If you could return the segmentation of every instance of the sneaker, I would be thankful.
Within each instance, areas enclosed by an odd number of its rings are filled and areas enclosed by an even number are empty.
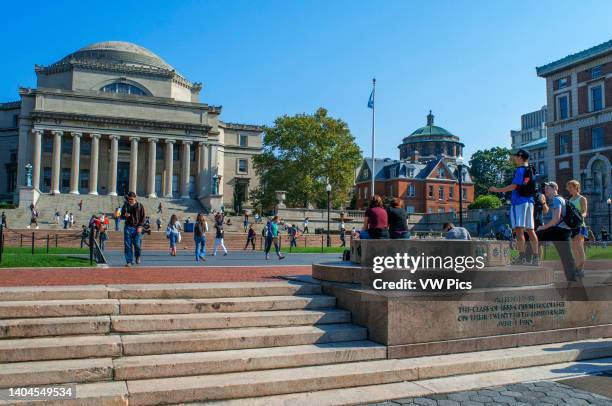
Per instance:
[[[127,267],[131,267],[132,265],[132,264],[128,262],[128,264],[127,262],[125,266]]]
[[[285,259],[285,256],[279,256],[279,260]]]
[[[268,260],[270,259],[268,254],[266,254],[265,259]]]
[[[528,265],[535,266],[540,266],[542,263],[540,257],[537,255],[533,255],[531,259],[531,260]]]
[[[227,251],[225,254],[224,252],[224,256],[227,256],[228,255]]]
[[[581,280],[583,279],[585,275],[584,271],[577,269],[575,273],[575,277],[577,280]]]
[[[136,264],[140,264],[141,260],[140,257],[137,257],[136,260]]]

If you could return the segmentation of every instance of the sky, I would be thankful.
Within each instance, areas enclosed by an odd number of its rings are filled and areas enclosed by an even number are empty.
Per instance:
[[[34,64],[48,65],[91,43],[112,40],[133,42],[151,50],[193,82],[204,82],[200,102],[224,106],[221,117],[225,122],[271,125],[277,116],[313,112],[324,106],[332,116],[346,121],[366,157],[371,155],[371,111],[366,107],[373,77],[377,77],[376,106],[376,156],[398,159],[400,140],[424,124],[430,108],[435,116],[435,123],[458,135],[465,144],[466,158],[478,149],[510,145],[510,130],[520,128],[520,115],[545,105],[545,79],[537,77],[534,68],[612,39],[612,0],[569,1],[565,0],[431,1],[304,0],[288,1],[106,1],[102,2],[64,1],[3,2],[0,17],[1,49],[0,78],[0,102],[18,100],[18,86],[36,87]]]

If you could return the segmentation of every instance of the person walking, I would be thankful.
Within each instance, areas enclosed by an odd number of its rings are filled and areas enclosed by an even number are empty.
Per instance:
[[[535,169],[529,165],[529,153],[522,149],[512,156],[516,169],[511,184],[500,188],[493,186],[489,188],[489,192],[500,193],[511,192],[511,211],[510,209],[512,227],[517,239],[517,248],[519,252],[519,256],[514,264],[528,264],[539,265],[540,261],[538,242],[538,238],[535,231],[534,222],[534,199],[536,192]],[[532,253],[531,258],[527,258],[525,232],[529,237],[529,241]]]
[[[158,217],[156,221],[157,229],[157,231],[160,231],[161,229],[162,221],[160,217]]]
[[[280,253],[280,248],[278,242],[279,230],[278,226],[279,220],[279,216],[274,216],[272,220],[267,222],[266,226],[267,230],[266,231],[265,254],[267,261],[269,258],[269,252],[273,244],[277,255],[279,260],[286,258]]]
[[[252,225],[250,225],[248,230],[247,239],[244,249],[245,251],[250,243],[252,245],[252,249],[255,250],[255,237],[256,235],[255,230],[254,230]]]
[[[399,198],[395,198],[391,201],[390,206],[387,210],[389,228],[389,232],[391,239],[410,239],[410,234],[408,231],[407,217],[406,210],[402,209]]]
[[[166,237],[169,239],[170,253],[171,256],[176,256],[176,246],[179,241],[180,231],[181,226],[177,216],[174,214],[172,214],[166,230]]]
[[[244,231],[247,232],[249,224],[249,217],[248,213],[245,212],[243,222]]]
[[[58,225],[59,225],[60,221],[60,213],[58,209],[56,209],[54,213],[54,223]]]
[[[119,231],[120,227],[121,211],[119,207],[117,207],[114,212],[115,230],[115,231]]]
[[[203,213],[198,213],[194,227],[195,254],[196,263],[200,261],[200,260],[205,261],[206,251],[206,237],[205,233],[208,231],[208,225],[205,217]]]
[[[163,213],[163,209],[162,202],[159,202],[158,209],[157,207],[157,212],[158,214],[162,214]]]
[[[137,201],[136,193],[129,191],[126,197],[126,200],[121,211],[121,217],[124,221],[124,252],[127,268],[135,264],[140,264],[141,260],[141,250],[142,232],[145,216],[145,210],[143,205]]]
[[[290,237],[290,247],[296,247],[297,249],[297,237],[298,233],[297,226],[293,225],[289,225],[291,226],[288,229],[288,233]]]
[[[82,225],[81,239],[80,242],[80,248],[83,248],[87,243],[89,235],[89,230],[86,225]]]
[[[78,204],[79,210],[80,211],[82,211],[83,205],[83,200],[81,199]]]
[[[341,220],[339,227],[339,235],[341,243],[340,247],[346,247],[346,232],[345,223],[342,221]]]
[[[580,194],[581,188],[580,183],[576,180],[571,180],[566,184],[566,188],[570,195],[569,203],[573,205],[580,213],[583,219],[582,223],[577,228],[573,228],[571,233],[572,247],[572,252],[576,262],[576,266],[579,271],[583,270],[586,255],[584,245],[589,236],[585,220],[588,212],[588,202],[586,198]]]
[[[216,257],[217,250],[220,245],[226,257],[228,254],[227,250],[224,244],[224,225],[223,221],[224,221],[223,215],[222,216],[219,212],[215,217],[215,227],[214,225],[216,231],[215,236],[215,241],[212,255]]]
[[[545,224],[539,227],[537,231],[537,236],[539,241],[552,241],[558,253],[562,263],[567,281],[575,281],[583,276],[582,271],[577,270],[576,263],[572,253],[570,240],[572,232],[568,216],[568,211],[578,211],[573,206],[569,206],[563,197],[558,194],[558,185],[554,182],[545,182],[545,194],[550,202],[550,207],[552,211],[551,219]]]
[[[69,227],[72,228],[74,226],[75,222],[73,213],[71,212],[69,216],[69,224],[70,222]]]
[[[303,232],[304,234],[308,234],[309,232],[308,226],[309,222],[309,217],[305,217],[303,224]]]
[[[7,228],[7,217],[5,213],[6,212],[2,212],[1,219],[1,223],[3,227],[3,228]]]
[[[109,224],[107,219],[103,216],[99,224],[98,232],[99,236],[100,250],[104,251],[106,242],[109,238],[107,233],[108,227]]]
[[[66,211],[63,220],[63,228],[66,229],[67,229],[70,221],[70,216],[68,211]]]

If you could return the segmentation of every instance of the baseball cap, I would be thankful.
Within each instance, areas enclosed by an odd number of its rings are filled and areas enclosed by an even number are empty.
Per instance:
[[[525,160],[528,160],[529,158],[529,153],[523,149],[519,149],[514,155],[520,157]]]

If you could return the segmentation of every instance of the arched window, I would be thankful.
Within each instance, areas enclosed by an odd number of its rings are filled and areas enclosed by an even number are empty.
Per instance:
[[[104,92],[125,94],[142,95],[144,96],[149,95],[145,90],[132,84],[119,82],[115,82],[106,85],[101,88],[100,91]]]

